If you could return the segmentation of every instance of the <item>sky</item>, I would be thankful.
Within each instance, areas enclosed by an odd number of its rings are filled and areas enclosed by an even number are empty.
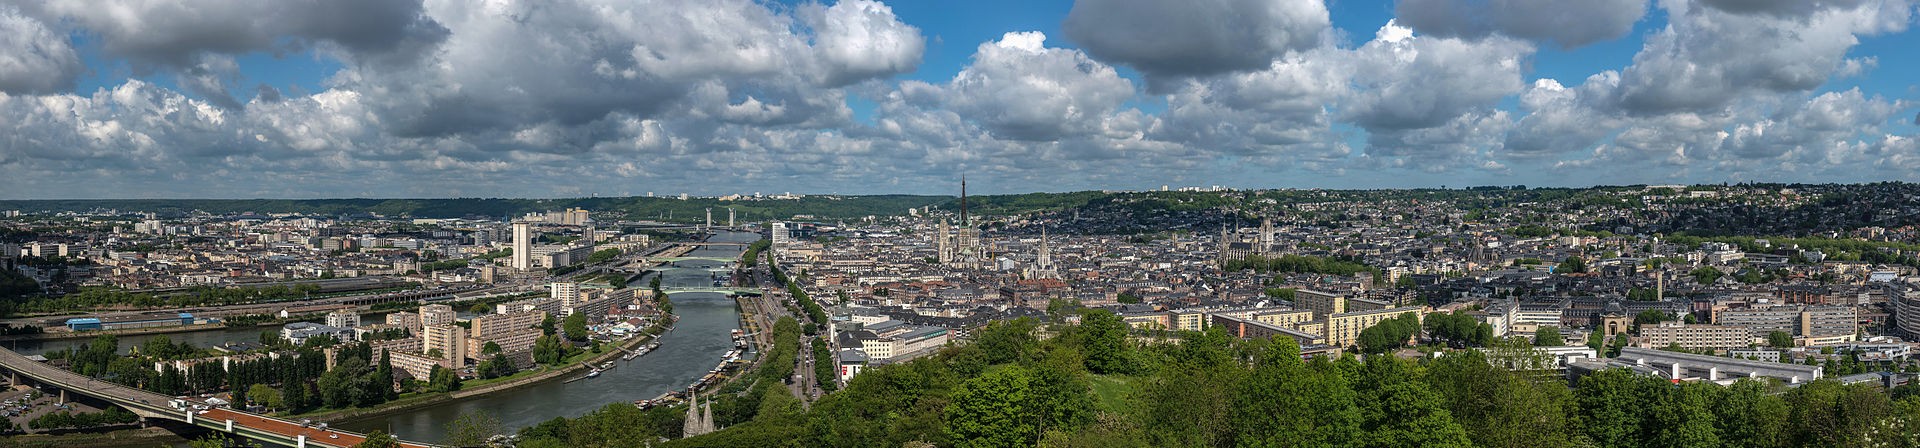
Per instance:
[[[964,175],[972,193],[1182,188],[1425,188],[1488,185],[1569,186],[1684,183],[1920,181],[1920,58],[1913,58],[1915,0],[973,0],[969,1],[521,0],[0,0],[0,198],[560,197],[754,193],[861,194],[955,194]]]

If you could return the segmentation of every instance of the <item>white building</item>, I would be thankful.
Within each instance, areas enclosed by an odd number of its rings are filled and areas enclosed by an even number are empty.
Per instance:
[[[352,310],[349,309],[345,310],[339,310],[328,313],[325,320],[327,326],[339,328],[351,328],[360,326],[360,315]]]
[[[523,221],[512,222],[513,230],[513,243],[510,266],[516,269],[524,271],[532,268],[532,231],[530,223]]]

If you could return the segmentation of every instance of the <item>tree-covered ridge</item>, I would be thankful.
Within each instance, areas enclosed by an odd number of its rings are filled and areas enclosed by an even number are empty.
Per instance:
[[[684,407],[640,411],[618,404],[577,419],[563,419],[521,431],[523,446],[637,446],[651,440],[653,446],[1014,447],[1306,446],[1329,447],[1569,447],[1582,446],[1719,447],[1913,446],[1920,441],[1920,393],[1820,380],[1794,388],[1748,379],[1727,387],[1706,383],[1673,384],[1621,370],[1602,371],[1570,385],[1555,372],[1524,369],[1539,360],[1524,339],[1498,340],[1491,349],[1454,351],[1423,361],[1384,356],[1303,359],[1292,340],[1238,340],[1219,331],[1183,333],[1176,343],[1142,343],[1128,338],[1125,324],[1108,312],[1084,314],[1081,324],[1045,326],[1030,319],[994,323],[977,331],[974,340],[908,363],[874,367],[804,410],[785,392],[721,396],[714,409],[723,431],[676,441]],[[1459,339],[1479,339],[1478,329],[1447,329]]]

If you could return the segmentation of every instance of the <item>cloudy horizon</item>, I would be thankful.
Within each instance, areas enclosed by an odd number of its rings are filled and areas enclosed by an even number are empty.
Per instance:
[[[81,198],[571,197],[749,193],[954,194],[963,173],[977,194],[1201,186],[1240,188],[1381,188],[1492,185],[1567,186],[1688,183],[1920,181],[1920,60],[1912,57],[1912,0],[1407,0],[1364,2],[1308,0],[1127,0],[934,2],[686,0],[289,0],[0,0],[0,199]]]

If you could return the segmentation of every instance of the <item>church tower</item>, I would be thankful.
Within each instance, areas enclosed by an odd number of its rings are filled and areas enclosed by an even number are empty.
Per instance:
[[[1038,248],[1035,262],[1026,275],[1028,279],[1056,279],[1059,277],[1051,261],[1050,251],[1046,229],[1043,226]]]
[[[1267,255],[1273,251],[1274,242],[1274,231],[1271,216],[1263,219],[1259,235],[1257,241],[1258,246],[1255,250],[1258,254]]]

